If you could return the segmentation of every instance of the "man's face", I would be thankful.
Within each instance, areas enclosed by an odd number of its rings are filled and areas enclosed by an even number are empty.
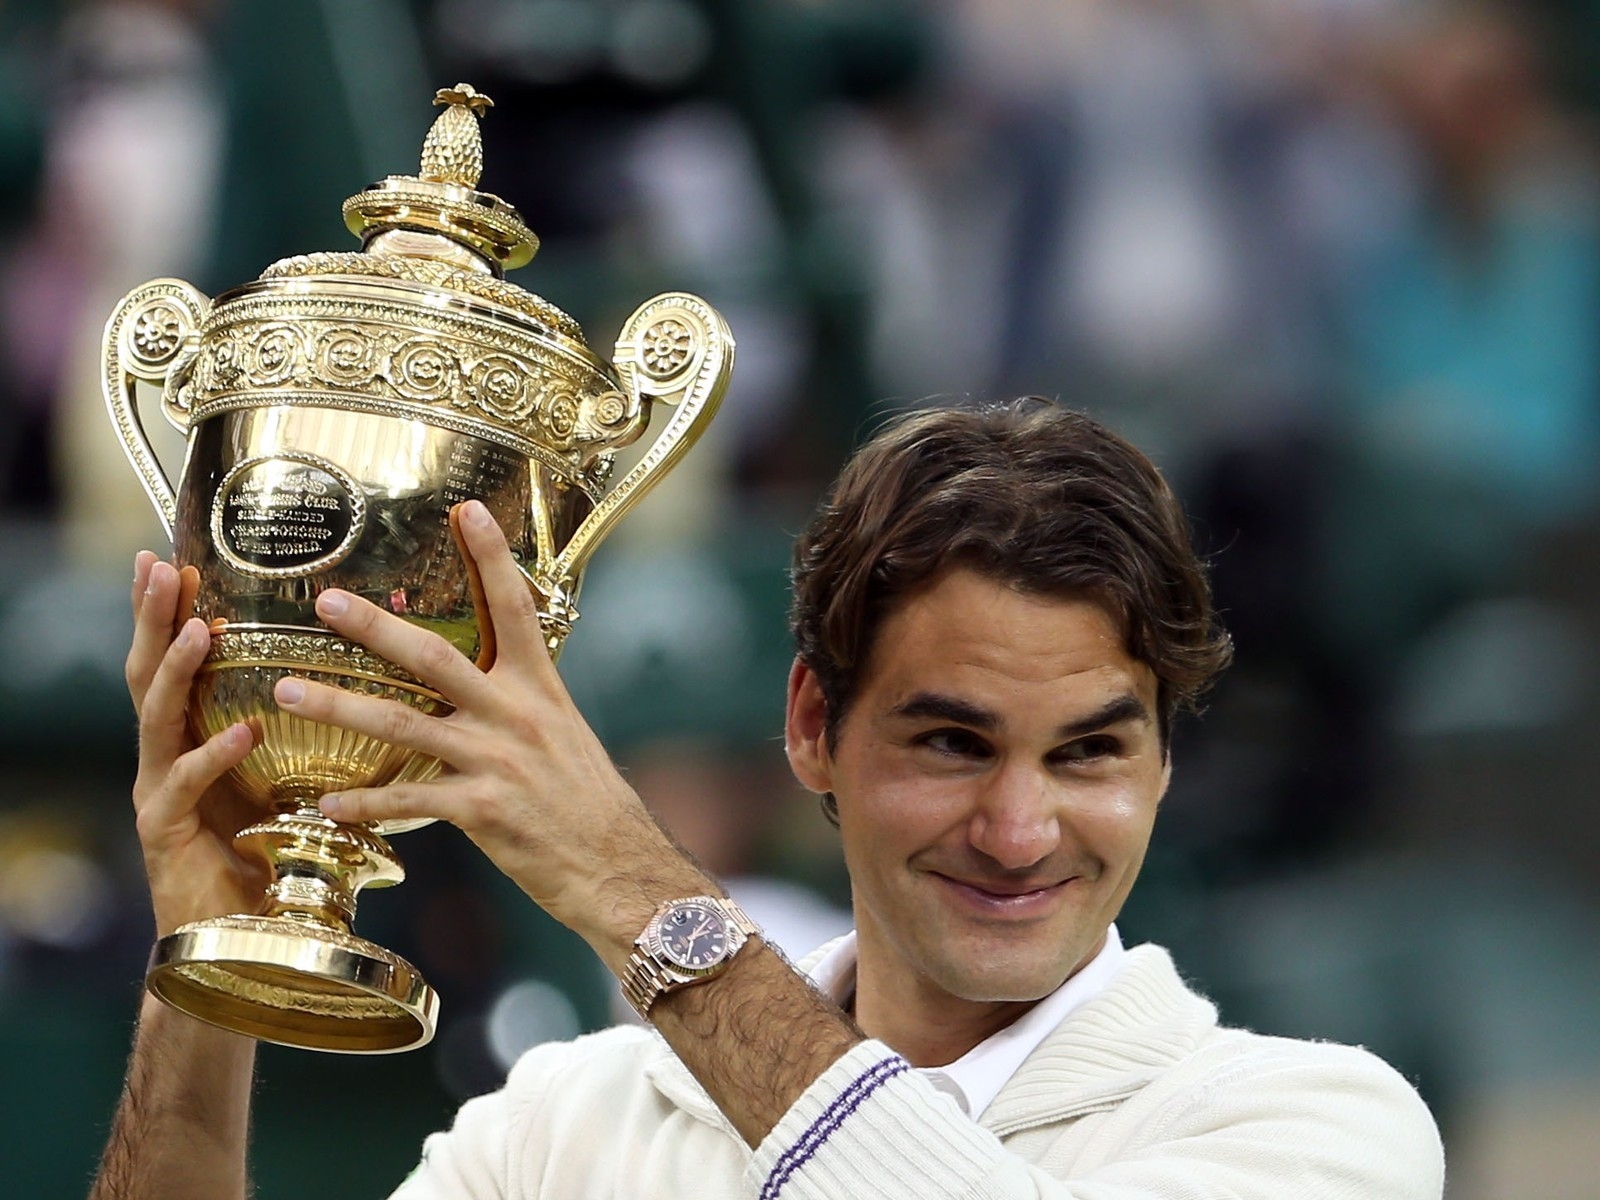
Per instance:
[[[962,1008],[963,1002],[1034,1001],[1051,992],[1099,949],[1142,864],[1168,771],[1156,722],[1157,680],[1149,668],[1129,657],[1116,623],[1098,603],[1028,595],[967,570],[953,570],[905,602],[881,626],[854,700],[831,743],[822,731],[827,714],[814,676],[802,665],[791,676],[788,739],[791,762],[805,787],[835,794],[859,940],[858,986],[932,1013]]]

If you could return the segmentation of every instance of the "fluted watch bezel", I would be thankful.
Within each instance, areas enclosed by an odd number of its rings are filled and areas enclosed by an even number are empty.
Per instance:
[[[637,939],[621,977],[622,991],[634,1009],[647,1020],[654,1005],[664,994],[711,979],[724,971],[739,952],[760,929],[732,899],[699,894],[661,903]]]

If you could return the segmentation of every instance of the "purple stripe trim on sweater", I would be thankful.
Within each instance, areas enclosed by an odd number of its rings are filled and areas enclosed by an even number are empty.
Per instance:
[[[827,1139],[859,1105],[888,1080],[910,1069],[909,1063],[898,1055],[879,1062],[849,1084],[777,1161],[760,1194],[759,1200],[774,1200],[792,1175],[813,1157]]]

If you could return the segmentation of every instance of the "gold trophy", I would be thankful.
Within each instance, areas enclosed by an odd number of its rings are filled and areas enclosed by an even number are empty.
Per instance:
[[[477,588],[452,535],[451,509],[479,497],[503,527],[534,592],[552,655],[571,631],[583,567],[598,542],[692,445],[716,411],[732,368],[734,345],[723,319],[699,298],[675,292],[647,301],[627,320],[608,366],[565,312],[502,278],[532,258],[538,242],[513,206],[476,188],[483,162],[477,122],[491,101],[464,83],[435,96],[446,107],[426,137],[419,176],[390,176],[345,202],[343,214],[363,250],[289,257],[213,302],[182,280],[153,280],[126,295],[108,321],[102,347],[106,404],[129,458],[174,542],[176,561],[199,569],[196,613],[212,623],[212,644],[187,708],[193,732],[203,739],[241,720],[257,724],[260,744],[232,774],[232,784],[261,805],[263,819],[238,833],[239,844],[272,867],[262,912],[195,921],[157,942],[146,983],[159,998],[199,1018],[270,1042],[338,1052],[392,1052],[426,1044],[436,1027],[437,997],[409,962],[350,932],[359,889],[397,884],[405,875],[386,838],[426,821],[347,825],[322,817],[316,802],[324,792],[433,777],[439,761],[278,710],[273,684],[288,673],[445,714],[450,705],[420,680],[318,622],[312,604],[324,587],[342,587],[443,636],[486,669],[493,660],[493,631],[478,622]],[[138,384],[159,388],[161,413],[188,438],[176,489],[156,459],[141,424]],[[657,401],[670,406],[649,449],[626,475],[608,488],[616,451],[644,434]]]

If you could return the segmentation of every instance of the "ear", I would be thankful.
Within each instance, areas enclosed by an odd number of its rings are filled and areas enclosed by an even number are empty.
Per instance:
[[[797,657],[791,668],[788,683],[785,734],[785,748],[792,771],[801,785],[811,792],[820,794],[832,791],[831,776],[832,764],[826,741],[827,705],[815,673]]]
[[[1169,746],[1168,750],[1164,757],[1159,793],[1157,799],[1158,804],[1166,795],[1171,781],[1172,771],[1172,757]]]

